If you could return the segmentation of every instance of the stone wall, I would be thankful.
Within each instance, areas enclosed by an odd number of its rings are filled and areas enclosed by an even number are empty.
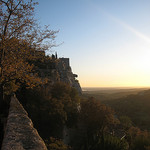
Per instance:
[[[12,96],[11,99],[9,113],[8,117],[3,141],[2,146],[2,150],[47,150],[47,149],[44,142],[40,136],[39,135],[37,131],[33,126],[33,124],[31,120],[28,116],[27,112],[25,111],[23,107],[19,102],[15,96]]]

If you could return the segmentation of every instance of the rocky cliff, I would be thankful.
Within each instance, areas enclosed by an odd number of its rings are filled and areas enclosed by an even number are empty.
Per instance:
[[[40,76],[44,78],[45,78],[45,77],[49,79],[49,83],[50,85],[55,83],[59,81],[64,82],[68,84],[72,87],[76,88],[80,95],[82,92],[82,91],[79,83],[77,79],[78,75],[75,74],[74,75],[70,66],[69,58],[58,58],[54,55],[52,55],[52,59],[51,59],[47,62],[42,63],[42,65],[40,64],[38,68]]]
[[[60,58],[59,57],[58,62],[56,66],[56,69],[58,72],[60,79],[60,81],[64,82],[77,89],[77,90],[81,95],[82,91],[80,85],[77,79],[75,79],[79,76],[75,74],[74,75],[70,66],[69,59],[70,58]]]

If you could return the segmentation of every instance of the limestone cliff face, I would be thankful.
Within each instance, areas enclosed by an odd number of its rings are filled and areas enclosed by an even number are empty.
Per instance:
[[[77,79],[75,79],[79,76],[77,75],[72,73],[72,72],[69,62],[69,58],[60,58],[59,57],[58,62],[56,66],[56,69],[59,75],[60,81],[64,82],[77,89],[77,90],[81,95],[82,91],[80,85]]]
[[[45,77],[49,79],[49,85],[53,85],[55,83],[59,81],[64,82],[68,84],[72,87],[76,88],[79,93],[81,94],[82,92],[80,85],[77,79],[75,79],[79,76],[75,74],[73,74],[73,73],[70,66],[69,59],[70,58],[58,58],[53,55],[52,54],[52,58],[51,61],[43,63],[43,64],[38,67],[39,75],[44,78],[45,78]]]
[[[23,107],[15,97],[12,97],[11,99],[9,113],[6,126],[5,133],[2,145],[2,150],[47,150],[47,147],[46,147],[44,142],[40,136],[39,135],[37,131],[33,126],[33,124],[31,120],[28,116],[27,112],[25,111]]]

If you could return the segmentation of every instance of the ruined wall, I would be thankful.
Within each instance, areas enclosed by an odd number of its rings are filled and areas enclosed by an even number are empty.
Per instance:
[[[23,107],[15,97],[14,95],[11,99],[9,113],[6,127],[3,141],[2,146],[2,150],[47,150],[47,149],[44,142],[40,136],[39,135],[37,131],[33,126],[33,124],[31,120],[28,116],[27,112],[25,111]]]

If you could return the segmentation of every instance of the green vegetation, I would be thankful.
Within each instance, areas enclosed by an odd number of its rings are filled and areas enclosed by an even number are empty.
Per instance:
[[[83,95],[83,96],[87,98],[89,97],[93,97],[101,101],[107,100],[111,100],[120,98],[125,97],[132,94],[136,94],[140,92],[141,91],[149,89],[147,88],[84,88]]]
[[[150,122],[150,117],[149,119],[150,111],[150,91],[142,88],[142,89],[121,89],[116,90],[116,89],[102,91],[96,91],[84,92],[84,96],[88,96],[89,95],[95,97],[95,98],[100,100],[103,104],[110,106],[116,113],[119,118],[122,116],[126,116],[130,119],[131,119],[133,125],[137,126],[142,129],[145,130],[150,130],[149,126]],[[101,95],[103,92],[103,97],[101,97]],[[117,94],[119,96],[116,98]]]
[[[77,121],[78,111],[79,98],[75,89],[70,87],[69,85],[62,83],[56,83],[51,87],[51,91],[47,95],[43,95],[45,94],[40,87],[37,89],[31,90],[25,89],[21,90],[18,94],[18,97],[21,101],[25,108],[29,114],[35,126],[38,130],[41,136],[45,139],[46,139],[52,136],[58,138],[62,138],[62,133],[64,125],[71,127],[75,125]]]
[[[133,95],[129,95],[125,97],[117,99],[105,101],[104,103],[108,105],[114,109],[118,116],[123,115],[128,116],[132,121],[134,125],[140,127],[142,129],[150,130],[150,125],[149,127],[150,121],[150,117],[149,119],[150,111],[150,92],[149,90],[145,90],[145,91],[140,92],[137,94]]]
[[[110,135],[106,135],[102,138],[104,139],[99,139],[99,142],[95,144],[95,149],[96,149],[111,150],[109,149],[114,150],[127,150],[129,147],[128,142],[127,144],[126,140],[121,140],[117,137]]]
[[[135,89],[133,90],[132,88],[132,95],[130,90],[122,89],[125,92],[118,93],[121,91],[119,90],[105,90],[105,94],[103,90],[103,93],[105,97],[104,99],[99,96],[102,92],[102,91],[94,91],[87,93],[83,96],[90,95],[97,98],[95,99],[99,99],[104,104],[112,108],[113,108],[116,113],[116,115],[120,122],[120,123],[119,127],[117,124],[116,128],[121,134],[122,130],[126,136],[125,135],[125,140],[128,144],[128,149],[135,150],[148,150],[150,147],[150,134],[148,131],[150,130],[149,126],[150,122],[150,117],[149,119],[150,112],[149,107],[150,109],[150,90]],[[119,96],[125,93],[126,93],[127,94],[122,97],[116,99],[117,93]],[[117,134],[116,130],[114,130],[114,134],[116,131],[116,135]]]
[[[50,137],[50,139],[45,141],[46,143],[47,148],[50,150],[67,150],[71,149],[69,146],[64,144],[62,140],[53,138],[54,137]]]

